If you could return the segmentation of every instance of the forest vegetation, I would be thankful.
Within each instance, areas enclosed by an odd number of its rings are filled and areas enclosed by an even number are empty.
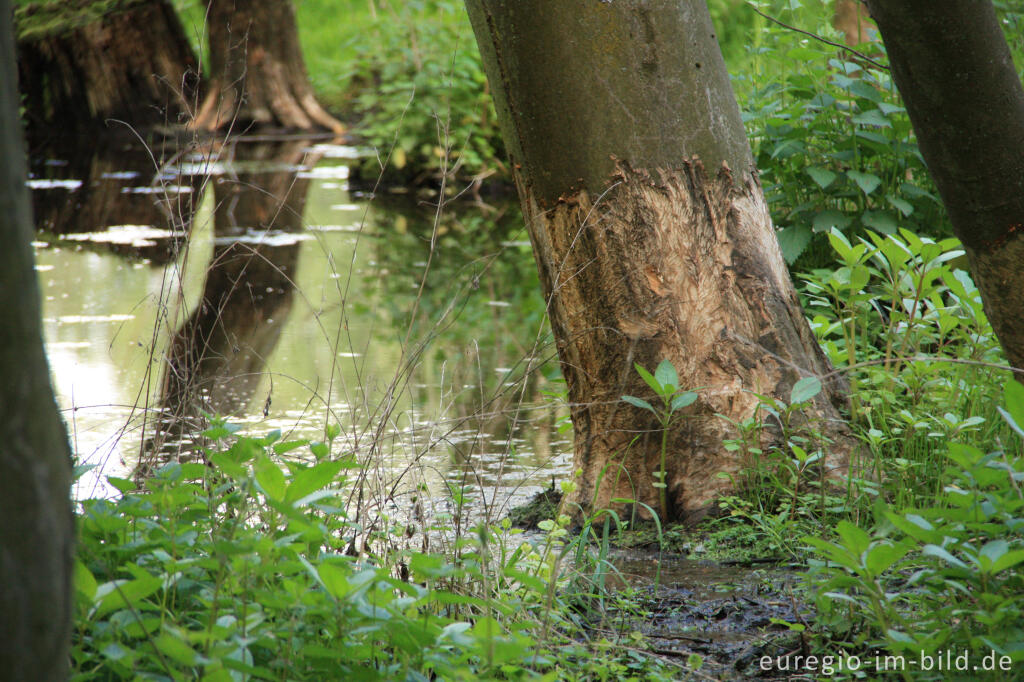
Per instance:
[[[167,108],[137,111],[139,136],[196,146],[241,132],[310,127],[360,147],[350,180],[369,193],[408,192],[436,213],[431,249],[447,216],[485,207],[446,238],[474,245],[495,242],[487,204],[519,191],[534,248],[503,253],[541,275],[516,282],[523,331],[537,328],[547,357],[562,352],[563,366],[526,356],[520,365],[543,378],[545,396],[579,451],[591,446],[583,428],[625,434],[592,469],[553,483],[526,530],[517,526],[524,513],[492,514],[484,491],[465,479],[444,493],[443,511],[424,515],[422,498],[399,511],[388,484],[373,483],[373,458],[394,407],[389,401],[366,411],[363,446],[350,449],[341,422],[326,415],[320,438],[242,432],[227,415],[193,414],[202,461],[161,461],[142,477],[107,476],[117,495],[74,500],[74,555],[60,519],[4,510],[0,551],[24,528],[51,536],[48,558],[64,556],[73,587],[47,627],[69,647],[70,680],[543,679],[547,680],[788,679],[1018,679],[1024,676],[1024,386],[1011,368],[1020,316],[1016,292],[992,284],[1024,276],[1020,263],[986,260],[988,253],[1019,254],[1020,225],[993,237],[955,202],[959,167],[930,174],[929,163],[955,145],[950,130],[920,134],[922,101],[899,94],[918,44],[899,36],[903,19],[878,0],[865,3],[880,18],[882,36],[857,6],[840,0],[707,0],[724,63],[722,80],[743,143],[724,155],[733,174],[716,174],[720,164],[658,176],[659,186],[735,199],[724,183],[737,178],[765,208],[764,268],[792,300],[791,331],[776,323],[751,327],[782,369],[753,375],[727,401],[704,380],[689,341],[672,354],[617,342],[565,350],[599,323],[584,275],[568,284],[550,272],[569,262],[573,273],[631,263],[632,254],[587,243],[578,263],[566,251],[544,256],[542,235],[583,222],[602,204],[582,167],[574,196],[522,160],[570,154],[550,138],[509,137],[509,116],[552,105],[529,89],[494,91],[496,61],[520,45],[480,40],[483,15],[502,3],[447,0],[298,0],[281,9],[296,25],[302,66],[289,74],[295,119],[261,121],[257,95],[225,94],[241,79],[211,53],[234,38],[217,37],[205,2],[14,0],[13,14],[21,81],[67,47],[52,36],[99,36],[94,22],[141,11],[177,47],[149,60],[177,89],[152,89]],[[745,571],[756,642],[738,651],[702,635],[702,624],[733,613],[695,614],[691,595],[666,597],[668,566],[680,557]],[[30,146],[53,133],[51,117],[62,107],[81,107],[84,127],[118,128],[97,98],[57,97],[24,82],[20,99],[4,91],[5,115],[22,116]],[[434,330],[412,337],[417,320],[460,308],[445,291],[415,297],[394,387],[434,348]],[[27,213],[20,165],[2,176],[7,237],[22,246],[19,277],[29,277]],[[31,363],[0,352],[0,376],[40,370],[38,312],[3,294],[4,319],[17,309],[27,331],[0,347],[37,347]],[[12,635],[0,647],[0,666],[47,664],[21,679],[62,679],[61,664]],[[1020,84],[1024,69],[1024,4],[992,2]],[[616,182],[642,196],[615,215],[635,217],[655,212],[653,172],[620,164]],[[730,466],[706,467],[683,494],[682,452],[699,437]],[[631,587],[619,562],[631,552],[654,558],[653,586]],[[613,358],[619,373],[592,380],[564,359],[572,358]],[[642,450],[636,475],[608,487],[614,459]],[[604,397],[608,412],[582,415],[582,385]],[[672,618],[689,624],[661,639],[647,625]],[[708,198],[707,234],[719,234],[716,216],[733,214]],[[567,133],[591,120],[583,113],[549,128]],[[552,293],[572,290],[580,309],[552,304]],[[55,462],[50,486],[64,486],[57,446],[46,442]],[[2,148],[5,160],[24,158],[12,132]],[[687,322],[675,317],[655,334],[664,340]],[[19,399],[0,392],[0,410],[15,415]],[[14,417],[0,442],[22,442]],[[0,291],[26,290],[25,280],[0,280]],[[759,283],[730,298],[758,302]],[[636,268],[656,290],[665,283],[641,264]],[[670,263],[670,239],[649,248]],[[737,376],[756,364],[737,350]],[[724,271],[756,257],[738,250]],[[290,205],[300,231],[302,192]],[[256,110],[239,126],[236,103]],[[63,631],[60,608],[70,610],[70,635]],[[0,605],[27,613],[23,598]],[[707,342],[724,355],[725,336]],[[624,235],[643,221],[622,219]],[[3,477],[16,460],[4,452]],[[75,478],[91,468],[75,459]],[[746,157],[757,173],[743,176]]]

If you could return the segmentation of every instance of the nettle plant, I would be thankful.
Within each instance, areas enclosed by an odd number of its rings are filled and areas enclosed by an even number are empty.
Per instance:
[[[744,73],[737,74],[737,88],[761,177],[783,254],[791,265],[804,253],[806,264],[823,265],[829,261],[823,237],[833,228],[851,236],[869,233],[894,234],[900,226],[937,237],[951,231],[920,154],[909,119],[888,72],[862,59],[850,60],[832,47],[790,31],[773,28],[764,34],[763,42]]]
[[[899,509],[880,500],[875,507],[876,526],[870,533],[844,521],[837,526],[837,540],[804,537],[818,561],[813,573],[821,624],[828,628],[834,641],[845,641],[854,652],[882,648],[897,655],[934,655],[942,651],[969,651],[979,659],[992,652],[1018,666],[1024,659],[1024,465],[1020,437],[1024,437],[1024,386],[1010,379],[1004,387],[1003,406],[997,411],[1015,435],[1012,443],[989,452],[965,443],[951,443],[947,450],[942,492],[931,506]],[[935,679],[942,679],[948,672],[935,672]]]
[[[657,676],[658,663],[648,656],[624,654],[609,647],[599,655],[573,637],[579,619],[560,592],[574,579],[562,516],[540,540],[528,541],[505,522],[449,538],[456,550],[442,555],[414,550],[407,524],[394,519],[356,521],[346,507],[362,473],[353,454],[333,454],[329,443],[281,442],[279,432],[260,439],[234,435],[236,429],[219,419],[203,436],[216,443],[206,454],[209,464],[169,462],[138,488],[132,480],[109,478],[122,493],[117,499],[88,499],[79,504],[77,557],[74,570],[75,610],[72,655],[75,680],[109,679],[200,680],[449,679],[521,679],[561,669],[596,675],[602,669]],[[431,531],[452,533],[452,528],[434,523]]]

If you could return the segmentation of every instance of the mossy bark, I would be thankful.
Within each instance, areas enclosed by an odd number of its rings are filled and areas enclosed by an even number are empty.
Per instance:
[[[0,0],[0,160],[0,237],[4,246],[0,251],[0,364],[0,569],[0,676],[8,680],[67,680],[72,598],[71,565],[74,530],[70,501],[71,459],[66,432],[54,400],[44,348],[40,316],[40,297],[31,247],[32,231],[18,105],[11,9],[9,0]]]
[[[294,8],[290,0],[207,0],[207,25],[210,49],[210,81],[201,107],[193,124],[196,128],[212,130],[230,129],[237,132],[253,124],[274,126],[302,130],[325,129],[338,133],[345,132],[342,124],[326,112],[317,101],[310,84],[300,46]]]
[[[26,30],[25,37],[18,42],[18,63],[30,138],[33,142],[44,137],[119,125],[137,128],[184,124],[192,112],[199,75],[197,62],[173,7],[165,0],[145,0],[113,7],[109,13],[79,13],[82,20],[57,23],[46,29]]]
[[[1020,294],[1024,287],[1024,91],[991,1],[987,0],[936,3],[925,0],[868,0],[867,4],[886,45],[894,79],[907,108],[923,156],[943,200],[955,232],[966,249],[972,274],[982,295],[985,311],[1012,367],[1024,369],[1024,321]]]
[[[730,423],[759,417],[757,393],[787,400],[793,385],[803,376],[829,377],[831,370],[802,314],[773,231],[731,87],[704,3],[628,0],[552,4],[533,0],[466,0],[507,142],[568,389],[575,432],[575,465],[583,474],[572,500],[583,511],[620,506],[614,499],[634,499],[673,519],[695,521],[713,509],[716,498],[730,491],[744,462],[722,442],[737,435]],[[700,399],[674,420],[667,435],[667,506],[662,508],[657,487],[663,436],[651,414],[621,402],[624,393],[656,401],[633,367],[636,362],[651,370],[664,358],[676,365],[683,388],[700,389]],[[846,471],[853,442],[836,409],[846,400],[842,381],[832,379],[807,414],[834,442],[824,463],[830,474]]]

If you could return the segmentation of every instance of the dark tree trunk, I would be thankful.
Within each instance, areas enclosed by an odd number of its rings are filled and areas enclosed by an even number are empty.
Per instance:
[[[75,8],[67,9],[56,3],[29,13],[19,11],[18,61],[32,145],[42,136],[95,129],[119,120],[137,128],[184,124],[193,108],[198,74],[197,63],[180,22],[171,4],[165,0],[142,0],[110,14],[89,14]],[[47,12],[59,12],[54,17],[42,16]]]
[[[711,509],[716,498],[734,488],[720,473],[736,474],[744,463],[722,443],[737,434],[723,415],[736,422],[757,416],[758,392],[788,400],[791,388],[802,376],[827,374],[831,370],[804,318],[778,246],[706,5],[668,0],[556,3],[533,0],[466,0],[510,154],[568,389],[575,432],[575,466],[584,473],[573,500],[583,509],[612,507],[613,498],[633,498],[676,519],[696,520]],[[619,401],[624,394],[654,399],[634,369],[635,362],[651,370],[664,358],[676,365],[683,388],[700,388],[700,399],[671,424],[667,439],[667,503],[663,508],[654,484],[659,474],[663,436],[650,414]],[[842,382],[832,381],[815,401],[809,416],[837,440],[825,462],[832,472],[846,470],[851,441],[835,407],[845,400]]]
[[[67,435],[54,400],[45,356],[40,318],[40,297],[31,247],[32,234],[16,83],[14,43],[9,0],[0,0],[0,221],[0,316],[0,493],[0,674],[4,679],[54,681],[67,679],[71,609],[71,562],[73,542],[73,522],[69,496],[71,464]]]
[[[341,133],[344,127],[323,109],[316,100],[308,78],[299,42],[294,8],[290,0],[207,0],[207,31],[209,36],[211,81],[194,125],[198,128],[214,130],[233,128],[237,130],[250,124],[268,125],[303,130],[322,128]]]
[[[181,443],[181,439],[202,430],[201,413],[234,417],[249,405],[264,374],[265,362],[277,344],[291,308],[300,242],[273,246],[273,237],[254,237],[253,230],[298,233],[303,230],[302,217],[310,180],[297,177],[297,170],[265,172],[258,163],[296,168],[310,160],[306,151],[308,139],[271,144],[232,143],[221,155],[249,170],[238,173],[236,182],[215,182],[214,232],[217,240],[199,304],[171,339],[160,396],[165,420],[149,448],[154,456],[173,454],[188,457],[195,449],[191,443]],[[271,395],[263,397],[269,407]]]
[[[990,0],[964,0],[938,3],[927,0],[868,0],[867,4],[879,28],[889,56],[893,77],[907,108],[925,160],[949,214],[956,235],[965,246],[973,276],[981,293],[986,311],[1011,366],[1024,369],[1024,312],[1020,303],[1024,284],[1024,91]]]

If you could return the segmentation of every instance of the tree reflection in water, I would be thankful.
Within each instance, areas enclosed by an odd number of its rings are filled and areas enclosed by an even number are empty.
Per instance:
[[[310,181],[298,172],[316,162],[308,154],[308,139],[270,142],[229,142],[220,152],[229,171],[214,181],[214,248],[200,301],[170,339],[160,390],[161,417],[137,472],[142,475],[154,465],[172,458],[196,458],[206,415],[233,416],[242,414],[253,400],[264,373],[266,359],[276,346],[292,306],[305,203]],[[261,398],[266,413],[272,400],[272,388]]]

